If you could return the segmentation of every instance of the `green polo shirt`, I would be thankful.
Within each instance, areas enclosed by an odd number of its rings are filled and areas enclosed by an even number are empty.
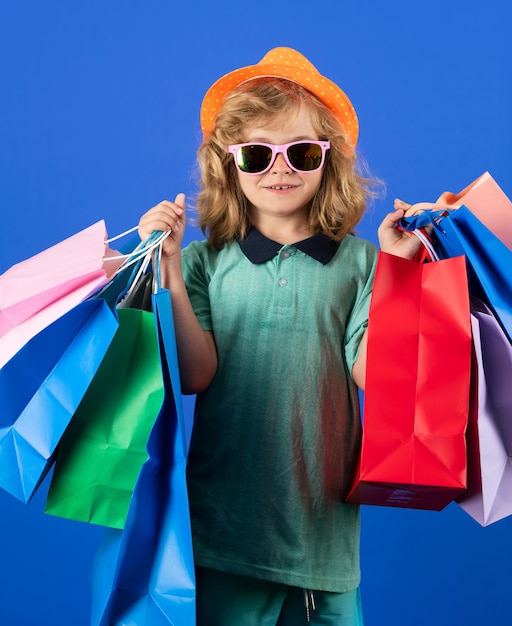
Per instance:
[[[343,497],[349,487],[360,444],[361,432],[358,391],[350,373],[366,326],[377,250],[371,243],[349,235],[339,244],[319,234],[293,245],[279,245],[252,229],[246,239],[217,251],[196,240],[183,250],[184,275],[191,302],[202,327],[214,333],[219,359],[218,372],[208,389],[197,397],[194,427],[188,466],[188,480],[196,563],[206,567],[310,589],[341,592],[352,590],[359,585],[359,506],[342,503]]]

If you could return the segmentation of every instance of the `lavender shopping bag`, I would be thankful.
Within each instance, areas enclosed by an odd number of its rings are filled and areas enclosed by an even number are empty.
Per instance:
[[[512,514],[512,346],[492,312],[483,302],[473,299],[472,304],[472,321],[476,376],[475,403],[473,414],[468,430],[468,488],[456,501],[464,510],[483,526],[491,524]]]

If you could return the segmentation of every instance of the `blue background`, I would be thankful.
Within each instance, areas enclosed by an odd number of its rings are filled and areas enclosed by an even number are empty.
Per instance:
[[[377,226],[397,195],[408,201],[434,199],[444,190],[459,191],[487,169],[511,196],[510,153],[512,142],[512,54],[508,2],[431,0],[427,2],[370,0],[281,3],[202,0],[182,3],[175,0],[119,1],[3,0],[0,9],[0,272],[104,217],[111,236],[136,225],[140,214],[164,198],[194,191],[195,151],[200,141],[199,108],[204,91],[224,72],[257,62],[269,48],[283,44],[301,50],[324,74],[345,88],[357,110],[361,128],[359,148],[375,175],[387,182],[387,196],[375,203],[361,225],[360,235],[375,241]],[[454,503],[440,513],[364,507],[362,549],[365,626],[400,626],[507,625],[511,623],[512,518],[483,529]],[[103,529],[43,515],[47,482],[28,506],[0,492],[0,624],[4,626],[84,626],[89,623],[90,569]],[[189,228],[186,239],[198,238],[199,231]]]

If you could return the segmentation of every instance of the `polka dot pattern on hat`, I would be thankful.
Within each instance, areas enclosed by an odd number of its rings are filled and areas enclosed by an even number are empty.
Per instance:
[[[340,87],[319,73],[312,63],[296,50],[290,48],[280,47],[268,52],[258,64],[237,69],[223,76],[212,85],[205,95],[201,108],[201,125],[204,135],[213,130],[216,116],[221,107],[225,95],[243,83],[256,78],[271,77],[279,77],[295,82],[314,94],[337,116],[346,130],[353,145],[356,146],[359,130],[357,117],[354,107],[347,96]]]

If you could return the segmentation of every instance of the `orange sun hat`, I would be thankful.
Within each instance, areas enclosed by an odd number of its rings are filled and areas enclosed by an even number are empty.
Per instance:
[[[357,143],[359,128],[356,112],[351,102],[342,89],[329,79],[321,75],[317,69],[300,53],[293,49],[285,47],[279,47],[271,50],[256,64],[235,70],[221,77],[208,90],[203,100],[201,108],[201,125],[204,136],[213,130],[216,117],[222,105],[223,100],[227,93],[244,83],[254,79],[266,77],[278,77],[292,81],[300,85],[312,93],[334,113],[348,133],[351,143],[355,147]]]

